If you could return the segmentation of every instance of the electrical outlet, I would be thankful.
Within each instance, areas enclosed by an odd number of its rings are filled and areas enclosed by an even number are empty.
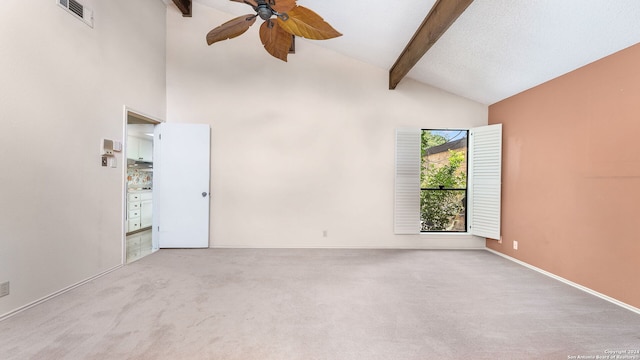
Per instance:
[[[8,282],[1,283],[0,286],[0,297],[2,297],[6,296],[10,294],[10,282],[6,281]]]
[[[513,248],[514,250],[518,250],[518,241],[514,240],[513,243]]]
[[[327,237],[328,235],[328,231],[327,230],[323,230],[323,237]]]

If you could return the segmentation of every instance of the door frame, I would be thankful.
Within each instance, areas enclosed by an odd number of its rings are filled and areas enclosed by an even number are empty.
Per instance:
[[[127,138],[128,134],[127,131],[130,118],[140,123],[147,123],[156,125],[165,122],[164,120],[151,116],[124,104],[123,109],[123,124],[122,157],[122,170],[121,177],[122,181],[121,206],[121,231],[122,237],[121,242],[122,246],[121,253],[121,264],[126,266],[126,254],[127,248],[126,244],[127,198],[127,149],[128,143]]]

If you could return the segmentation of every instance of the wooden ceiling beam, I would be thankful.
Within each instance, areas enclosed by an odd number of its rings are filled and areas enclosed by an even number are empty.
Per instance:
[[[448,29],[474,0],[437,0],[432,8],[416,32],[390,70],[389,75],[389,89],[395,89],[398,84],[424,55]]]
[[[192,15],[192,0],[173,0],[174,3],[182,13],[184,18],[185,17],[191,17]]]

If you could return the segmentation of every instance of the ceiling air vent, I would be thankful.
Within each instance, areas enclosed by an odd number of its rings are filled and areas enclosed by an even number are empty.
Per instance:
[[[87,8],[77,1],[75,0],[55,0],[58,4],[70,13],[74,15],[88,25],[93,28],[93,11]]]

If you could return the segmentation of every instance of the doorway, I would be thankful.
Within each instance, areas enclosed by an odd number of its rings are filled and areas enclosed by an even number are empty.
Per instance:
[[[154,127],[161,122],[136,112],[125,108],[125,134],[124,147],[125,159],[124,182],[125,186],[124,193],[124,202],[125,206],[124,217],[124,233],[125,242],[123,258],[125,263],[130,263],[150,254],[153,252],[152,216],[153,206],[153,145]]]

